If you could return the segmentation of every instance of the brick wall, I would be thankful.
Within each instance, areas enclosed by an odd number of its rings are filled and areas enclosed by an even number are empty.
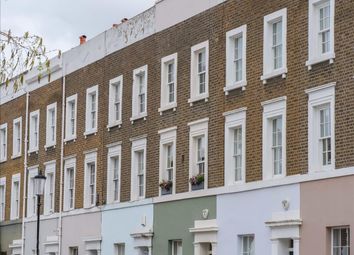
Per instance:
[[[209,116],[209,188],[218,187],[224,185],[224,121],[223,112],[247,106],[246,137],[246,173],[248,182],[262,179],[262,109],[261,102],[281,96],[287,96],[287,175],[303,174],[307,172],[308,145],[307,104],[308,98],[304,91],[309,88],[336,81],[336,168],[354,166],[354,131],[352,127],[354,123],[353,79],[354,61],[354,33],[352,33],[354,4],[351,0],[343,0],[336,3],[335,30],[335,63],[329,66],[328,62],[315,65],[310,72],[305,65],[307,58],[308,2],[300,0],[255,1],[234,1],[230,0],[177,25],[129,46],[75,72],[66,77],[66,97],[78,93],[78,110],[77,141],[66,143],[63,156],[76,155],[77,160],[76,187],[76,208],[83,208],[84,160],[83,151],[98,148],[97,187],[100,204],[104,203],[106,192],[107,144],[122,141],[121,190],[121,202],[130,200],[131,144],[130,139],[147,133],[147,197],[158,196],[159,164],[159,130],[177,125],[177,157],[176,161],[177,175],[176,191],[181,192],[188,192],[189,129],[186,123]],[[286,7],[288,11],[288,35],[287,40],[288,74],[286,80],[280,77],[268,80],[265,86],[260,79],[263,71],[263,16]],[[225,54],[226,32],[247,23],[247,86],[245,92],[238,89],[225,96],[223,90],[225,83]],[[210,44],[209,67],[209,102],[197,102],[191,107],[187,102],[190,91],[190,47],[208,39]],[[32,93],[30,111],[41,108],[41,138],[39,155],[30,157],[30,164],[41,164],[49,159],[57,158],[57,170],[59,165],[59,146],[53,151],[44,152],[44,108],[54,100],[58,101],[58,117],[60,117],[61,91],[60,80]],[[165,111],[161,117],[158,111],[160,100],[160,58],[178,52],[177,111]],[[129,119],[132,112],[132,86],[133,70],[144,65],[148,65],[148,116],[146,121],[138,120],[131,124]],[[108,96],[109,80],[123,74],[123,123],[121,128],[116,127],[107,132],[108,114]],[[86,88],[99,84],[99,94],[98,133],[84,138],[85,120]],[[10,165],[6,163],[0,165],[7,172],[13,171]],[[0,119],[12,123],[13,116],[6,116]],[[0,107],[12,107],[14,101]],[[16,100],[22,102],[24,97]],[[60,130],[58,125],[58,142]]]

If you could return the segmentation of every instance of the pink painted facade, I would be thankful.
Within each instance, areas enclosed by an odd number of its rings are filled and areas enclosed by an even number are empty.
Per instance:
[[[332,255],[331,246],[331,228],[338,227],[347,226],[351,229],[350,246],[353,247],[354,243],[354,236],[353,232],[354,228],[354,176],[346,176],[348,177],[335,178],[318,181],[308,182],[302,183],[300,188],[301,204],[301,217],[303,221],[301,229],[300,254],[305,255]]]

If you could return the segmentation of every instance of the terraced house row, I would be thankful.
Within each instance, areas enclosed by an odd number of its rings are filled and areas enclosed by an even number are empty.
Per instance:
[[[0,254],[35,254],[36,212],[36,197],[34,193],[34,177],[40,170],[47,178],[41,215],[40,254],[57,255],[98,254],[111,255],[227,255],[297,255],[301,254],[348,255],[353,244],[354,210],[354,100],[354,49],[354,2],[350,0],[277,0],[271,1],[251,0],[160,0],[155,6],[64,53],[61,58],[52,60],[51,79],[37,79],[38,71],[26,73],[25,84],[16,91],[11,87],[1,86],[0,135]]]

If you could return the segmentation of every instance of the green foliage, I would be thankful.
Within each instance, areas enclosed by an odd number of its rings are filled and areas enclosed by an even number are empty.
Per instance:
[[[61,58],[61,52],[57,50],[52,51],[48,51],[46,47],[43,43],[43,39],[36,35],[32,35],[28,32],[21,36],[16,36],[12,34],[11,30],[7,31],[0,31],[0,84],[5,84],[7,87],[11,81],[12,82],[16,91],[24,82],[24,74],[36,67],[39,72],[38,81],[40,81],[44,73],[50,74],[50,56],[56,54]],[[48,80],[50,80],[50,75],[48,75]]]

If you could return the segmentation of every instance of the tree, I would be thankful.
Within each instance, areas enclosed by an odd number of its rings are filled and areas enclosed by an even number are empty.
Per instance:
[[[24,76],[26,72],[32,70],[33,68],[37,68],[39,72],[38,78],[39,82],[44,73],[48,73],[48,80],[50,80],[50,56],[56,54],[60,57],[61,53],[59,50],[48,51],[46,47],[43,43],[43,39],[39,36],[30,34],[27,32],[22,36],[17,36],[12,34],[11,30],[7,31],[0,31],[0,84],[5,84],[7,87],[11,81],[12,82],[15,90],[24,83]]]

